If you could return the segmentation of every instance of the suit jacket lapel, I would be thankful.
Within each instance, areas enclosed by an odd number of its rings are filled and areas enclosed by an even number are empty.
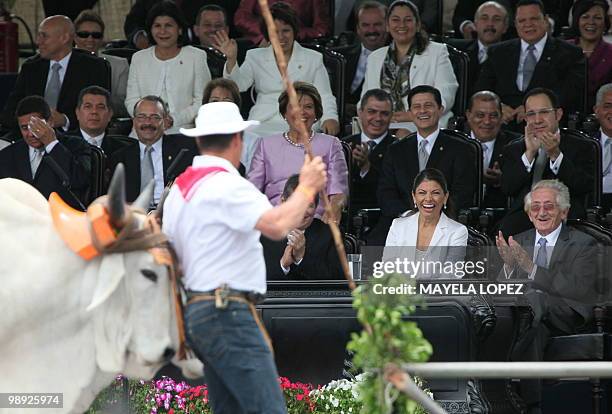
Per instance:
[[[429,246],[428,251],[430,251],[433,246],[440,249],[440,242],[447,232],[448,224],[448,219],[444,213],[441,213],[441,216],[432,236]]]
[[[58,104],[64,100],[65,100],[65,95],[67,94],[70,87],[70,82],[66,81],[73,78],[77,75],[72,73],[77,71],[77,63],[73,64],[73,60],[75,59],[76,53],[73,51],[71,56],[68,62],[67,67],[65,73],[64,80],[62,83],[58,100]]]
[[[488,167],[492,168],[495,162],[498,161],[501,166],[501,160],[503,152],[503,147],[504,147],[506,143],[502,136],[503,132],[499,133],[494,144],[493,151]]]
[[[431,150],[427,163],[428,168],[432,166],[438,165],[438,160],[444,155],[446,140],[442,132],[440,131],[432,149]],[[417,166],[418,164],[418,155],[417,157]],[[414,153],[417,154],[417,152]]]
[[[561,258],[564,256],[565,252],[568,247],[569,237],[569,231],[568,227],[562,224],[562,228],[553,250],[549,263],[553,264],[561,262]]]
[[[134,145],[130,145],[126,150],[125,157],[126,160],[133,159],[136,161],[134,162],[125,162],[126,176],[129,177],[134,177],[127,180],[126,185],[131,187],[127,189],[127,194],[133,194],[137,196],[140,192],[141,171],[140,164],[140,147],[137,141]]]
[[[19,178],[31,184],[34,180],[34,177],[32,177],[30,160],[29,157],[29,146],[23,140],[16,149],[15,153],[16,159],[14,160],[18,175]]]
[[[40,62],[36,65],[36,69],[38,72],[37,76],[33,76],[33,79],[28,80],[28,82],[34,82],[38,84],[35,86],[34,90],[40,90],[40,95],[44,97],[48,75],[49,70],[50,66],[50,61],[40,58]]]
[[[518,68],[520,63],[521,45],[520,39],[516,39],[514,42],[514,47],[511,49],[511,53],[509,57],[509,62],[515,62],[515,64],[509,64],[510,72],[510,76],[508,81],[511,81],[514,86],[514,88],[518,90],[516,84],[516,80],[518,72]]]
[[[553,42],[553,39],[549,36],[548,36],[542,53],[537,63],[532,77],[529,84],[528,88],[532,88],[532,85],[538,85],[542,83],[541,79],[546,78],[550,70],[550,66],[551,60],[556,50],[556,46]]]

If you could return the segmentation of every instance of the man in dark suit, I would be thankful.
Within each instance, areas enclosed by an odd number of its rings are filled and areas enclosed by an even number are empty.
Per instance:
[[[26,96],[35,95],[43,96],[51,108],[50,125],[55,128],[61,128],[65,131],[78,127],[75,112],[78,94],[86,86],[97,85],[110,89],[110,67],[106,61],[88,52],[73,48],[73,43],[75,30],[71,21],[65,16],[53,16],[47,18],[40,24],[37,39],[39,54],[26,60],[23,64],[16,81],[15,87],[8,98],[1,119],[3,126],[10,128],[16,127],[14,116],[17,103]]]
[[[412,188],[415,177],[425,168],[437,168],[443,173],[449,185],[450,197],[455,208],[459,209],[472,206],[475,190],[473,176],[475,161],[472,154],[465,151],[465,147],[439,129],[438,122],[443,110],[440,92],[432,86],[421,85],[412,88],[408,96],[409,110],[414,117],[417,133],[390,145],[384,158],[377,196],[382,212],[382,216],[377,226],[372,232],[368,241],[369,244],[383,245],[392,220],[413,207],[412,202]]]
[[[597,243],[591,236],[568,227],[563,223],[568,216],[570,205],[570,195],[567,186],[557,180],[542,180],[536,184],[526,198],[525,210],[535,228],[509,238],[507,243],[501,231],[495,241],[504,264],[500,279],[523,280],[529,284],[524,297],[530,309],[526,320],[521,320],[516,341],[513,345],[511,359],[517,361],[542,361],[547,341],[550,336],[575,334],[588,328],[597,292],[598,269],[595,262]],[[521,380],[521,394],[528,406],[528,413],[540,413],[541,385],[539,380]]]
[[[330,229],[326,224],[314,217],[318,199],[318,195],[306,212],[301,223],[297,228],[290,231],[286,239],[275,241],[262,236],[261,241],[263,247],[268,280],[320,280],[343,279],[343,273]],[[295,174],[287,179],[280,202],[286,201],[295,190],[299,183],[299,175]]]
[[[50,126],[51,110],[43,98],[39,96],[29,96],[19,101],[15,114],[22,138],[0,152],[0,178],[16,178],[31,184],[47,199],[52,192],[57,192],[63,200],[75,208],[80,209],[80,204],[84,199],[89,185],[91,172],[90,165],[91,150],[89,145],[82,140],[75,137],[65,136],[57,136],[55,130]]]
[[[345,90],[346,103],[354,105],[360,100],[363,82],[367,66],[367,58],[371,52],[385,45],[387,38],[387,33],[385,27],[385,21],[386,7],[382,4],[376,1],[365,1],[359,5],[355,11],[355,15],[357,19],[356,32],[359,42],[354,45],[337,49],[346,59],[346,67],[345,71],[346,75]],[[354,109],[351,114],[355,114]]]
[[[81,137],[90,144],[98,147],[102,149],[107,157],[109,158],[118,150],[122,148],[134,139],[127,137],[107,136],[107,131],[108,125],[113,115],[111,104],[111,96],[108,90],[98,86],[90,86],[83,89],[79,94],[76,112],[77,119],[79,124],[79,128],[68,133],[71,135]]]
[[[600,125],[600,129],[594,137],[600,141],[602,150],[602,162],[603,190],[602,205],[607,208],[612,208],[612,83],[601,86],[597,93],[594,111]]]
[[[468,54],[469,59],[468,76],[468,91],[471,96],[474,92],[474,86],[478,78],[482,65],[487,58],[487,53],[488,47],[501,41],[503,35],[507,32],[509,25],[509,14],[506,8],[502,5],[493,1],[487,1],[479,6],[474,16],[474,20],[476,39],[450,39],[446,42],[451,45]]]
[[[515,141],[504,148],[503,155],[501,186],[503,192],[514,200],[509,212],[502,221],[501,229],[506,235],[517,234],[530,228],[531,224],[523,209],[523,199],[533,185],[542,179],[556,178],[569,187],[572,198],[572,207],[569,212],[569,218],[582,218],[586,217],[585,204],[586,198],[592,187],[593,175],[589,167],[594,164],[594,155],[567,136],[562,136],[559,129],[559,122],[563,113],[553,92],[543,88],[536,88],[526,94],[524,104],[526,111],[525,116],[527,123],[523,140]]]
[[[491,46],[488,50],[488,57],[483,66],[475,90],[491,90],[498,94],[502,101],[503,120],[509,128],[521,133],[525,110],[521,102],[526,92],[536,87],[543,87],[553,90],[559,96],[561,105],[567,111],[582,110],[585,73],[585,60],[581,49],[564,41],[550,37],[547,33],[548,24],[544,12],[544,7],[540,0],[520,0],[517,5],[515,23],[520,39],[514,39]]]
[[[126,171],[126,193],[127,201],[132,202],[137,198],[141,190],[153,179],[155,184],[153,201],[155,205],[159,202],[165,186],[188,167],[196,153],[195,141],[180,135],[166,136],[164,132],[170,124],[167,107],[164,101],[156,96],[145,96],[139,100],[135,106],[133,123],[138,139],[132,144],[120,149],[113,154],[110,160],[112,172],[119,163],[123,163]],[[180,151],[185,148],[187,152],[178,159]],[[173,170],[168,169],[174,163]]]
[[[506,195],[501,191],[502,163],[502,151],[506,144],[516,137],[507,132],[501,131],[501,101],[495,93],[488,91],[480,91],[473,95],[469,101],[466,116],[470,136],[480,142],[483,151],[483,173],[484,195],[482,207],[501,208],[506,207]]]
[[[377,190],[381,167],[388,147],[395,139],[388,130],[393,112],[392,107],[392,99],[386,91],[379,89],[372,89],[365,93],[360,105],[359,116],[362,132],[351,136],[345,137],[345,141],[352,145],[353,165],[350,170],[351,188],[351,208],[354,212],[364,208],[378,208]]]

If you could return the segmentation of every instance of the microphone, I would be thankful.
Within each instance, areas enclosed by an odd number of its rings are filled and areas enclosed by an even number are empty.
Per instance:
[[[80,208],[85,212],[86,208],[81,201],[71,189],[70,179],[67,174],[57,162],[49,155],[47,155],[42,159],[48,164],[58,177],[61,182],[61,184],[78,204]]]
[[[182,162],[188,155],[190,151],[186,148],[182,148],[179,152],[173,162],[169,166],[166,174],[168,183],[172,182],[182,171],[178,171],[179,167],[182,163]]]

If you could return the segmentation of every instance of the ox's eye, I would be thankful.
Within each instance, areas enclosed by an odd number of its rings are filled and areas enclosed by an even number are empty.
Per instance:
[[[158,277],[156,273],[153,271],[146,269],[141,269],[141,274],[146,278],[152,281],[153,282],[157,282]]]

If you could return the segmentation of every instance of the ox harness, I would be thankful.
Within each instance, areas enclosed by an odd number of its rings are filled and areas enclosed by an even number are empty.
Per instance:
[[[262,302],[265,296],[256,292],[248,292],[230,289],[227,284],[226,283],[214,290],[205,292],[187,291],[188,305],[202,301],[215,301],[215,307],[221,310],[226,309],[229,301],[244,303],[249,307],[250,312],[270,350],[273,353],[272,343],[266,329],[259,317],[255,308],[255,304]],[[205,178],[209,178],[214,175],[221,172],[228,172],[225,168],[219,167],[189,167],[174,181],[182,195],[185,202],[189,202]]]

